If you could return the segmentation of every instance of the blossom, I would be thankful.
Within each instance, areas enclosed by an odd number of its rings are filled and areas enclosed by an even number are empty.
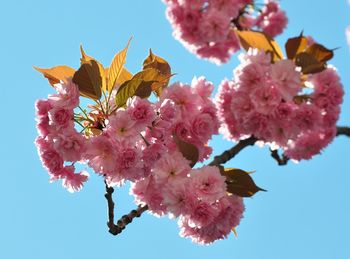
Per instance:
[[[156,181],[161,183],[165,183],[169,181],[179,177],[186,176],[187,174],[190,170],[189,161],[185,159],[179,151],[174,151],[176,152],[164,154],[155,164],[153,169]]]
[[[214,202],[219,199],[226,195],[226,188],[225,177],[220,174],[218,167],[205,166],[198,169],[192,169],[191,174],[190,189],[202,200],[210,202]]]
[[[112,140],[106,135],[100,135],[90,139],[84,158],[88,161],[89,166],[94,169],[95,172],[102,174],[106,174],[108,175],[113,173],[116,166],[116,151],[113,140]]]
[[[173,36],[178,40],[191,52],[195,54],[200,58],[206,59],[219,65],[228,61],[233,53],[237,52],[240,48],[239,42],[233,28],[237,28],[249,30],[256,28],[261,30],[273,37],[281,33],[286,26],[288,20],[285,14],[275,1],[267,1],[263,7],[263,11],[260,15],[260,10],[255,9],[252,0],[168,0],[164,1],[167,6],[166,16],[173,28]]]
[[[79,95],[80,97],[78,86],[73,83],[71,79],[67,79],[64,83],[64,80],[57,84],[55,84],[55,89],[56,89],[58,93],[53,95],[49,95],[48,100],[49,98],[50,104],[54,107],[59,108],[72,109],[78,106],[79,104]]]
[[[114,114],[109,116],[107,125],[106,130],[107,134],[108,134],[112,137],[118,139],[116,140],[121,140],[125,138],[134,138],[137,136],[139,132],[139,128],[134,126],[136,126],[136,122],[130,118],[130,117],[127,111],[123,110],[119,110]]]
[[[271,76],[273,81],[276,85],[276,88],[278,88],[282,96],[286,101],[290,101],[299,91],[301,87],[300,73],[296,71],[296,68],[293,61],[289,60],[281,60],[271,65]]]
[[[80,134],[72,130],[73,131],[66,131],[53,136],[53,146],[65,161],[71,161],[73,162],[81,160],[83,154],[86,150],[86,141],[84,137]]]
[[[156,115],[154,111],[154,109],[151,104],[148,100],[140,98],[136,96],[132,98],[128,104],[127,112],[129,113],[131,119],[135,121],[137,126],[141,126],[141,128],[147,126],[151,125],[152,121],[155,119]]]
[[[61,177],[63,178],[62,185],[65,188],[70,192],[72,193],[80,191],[82,189],[84,182],[88,181],[89,174],[85,171],[75,174],[74,171],[75,170],[74,166],[65,166],[61,171]]]
[[[302,74],[295,66],[293,60],[281,60],[271,63],[267,53],[251,48],[248,53],[240,56],[241,63],[234,71],[234,77],[231,81],[226,80],[221,83],[216,99],[219,119],[222,123],[220,131],[227,138],[233,140],[245,139],[249,136],[254,136],[271,147],[278,146],[284,150],[286,155],[296,160],[309,159],[327,145],[331,141],[338,117],[344,93],[339,77],[334,68],[329,67],[320,72],[309,75]],[[306,137],[314,132],[319,140],[316,148],[307,149],[305,144],[317,142],[314,138]],[[277,7],[272,3],[269,7],[271,12]],[[304,90],[307,85],[308,89]]]
[[[73,114],[72,110],[67,109],[63,108],[52,108],[48,113],[49,121],[50,119],[49,124],[53,126],[58,129],[68,128],[69,126],[73,126]]]

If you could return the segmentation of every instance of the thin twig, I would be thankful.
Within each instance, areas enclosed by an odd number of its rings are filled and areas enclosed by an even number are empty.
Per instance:
[[[117,235],[121,233],[125,228],[127,224],[131,223],[135,217],[140,217],[142,213],[148,210],[148,205],[141,206],[141,204],[135,211],[135,209],[131,211],[131,212],[127,214],[122,216],[117,222],[117,224],[114,223],[114,202],[112,196],[114,189],[113,187],[109,187],[105,181],[106,189],[105,198],[106,198],[108,206],[108,220],[107,225],[109,229],[109,232],[113,235]]]
[[[270,148],[271,156],[271,157],[275,159],[280,166],[285,165],[288,163],[289,159],[289,158],[284,154],[283,153],[281,157],[278,153],[278,150],[271,150]]]

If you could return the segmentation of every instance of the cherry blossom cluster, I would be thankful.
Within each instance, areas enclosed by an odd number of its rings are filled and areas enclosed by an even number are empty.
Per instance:
[[[36,112],[37,128],[39,135],[35,142],[43,165],[47,170],[49,174],[51,182],[61,179],[63,185],[68,191],[72,192],[80,190],[83,184],[88,178],[88,173],[84,171],[78,173],[74,173],[75,169],[74,164],[77,161],[82,160],[85,153],[88,147],[87,139],[75,129],[73,118],[74,114],[73,111],[79,104],[79,91],[76,85],[70,81],[67,83],[55,85],[57,94],[49,95],[47,100],[38,100],[36,103]],[[65,161],[72,163],[70,164],[65,164]]]
[[[65,187],[71,191],[78,191],[87,179],[86,172],[74,174],[74,162],[87,163],[95,172],[104,176],[109,185],[121,185],[125,180],[136,181],[151,174],[153,165],[158,158],[169,150],[177,149],[173,135],[174,134],[180,139],[196,146],[199,152],[199,161],[209,157],[211,150],[206,144],[213,134],[217,134],[219,125],[216,115],[216,109],[214,103],[209,98],[214,86],[203,78],[193,80],[192,87],[180,83],[176,83],[164,92],[161,99],[155,104],[136,96],[129,99],[126,108],[120,108],[108,115],[103,114],[102,110],[94,110],[86,116],[87,126],[79,133],[75,127],[76,115],[73,110],[79,106],[79,89],[70,79],[67,83],[55,84],[57,94],[49,95],[48,100],[38,100],[36,104],[38,137],[36,143],[42,163],[48,171],[52,181],[62,179]],[[70,162],[69,166],[66,162]]]
[[[343,89],[335,68],[329,66],[321,72],[306,75],[301,73],[292,60],[281,60],[271,64],[270,53],[250,49],[247,54],[240,55],[241,64],[234,71],[234,78],[230,80],[225,80],[221,83],[216,100],[222,124],[221,132],[229,139],[238,140],[253,135],[274,148],[278,147],[282,148],[287,156],[295,160],[308,159],[317,154],[332,141],[336,133],[336,124],[340,111],[343,95]]]
[[[240,49],[239,42],[234,32],[234,28],[240,29],[248,29],[257,28],[261,30],[272,37],[281,33],[286,26],[288,21],[284,11],[281,10],[278,3],[273,0],[266,1],[261,10],[257,10],[252,0],[164,0],[167,6],[166,13],[168,19],[171,23],[174,31],[173,35],[178,40],[191,52],[197,55],[198,57],[207,59],[218,64],[227,62],[232,54]]]
[[[218,239],[225,238],[239,223],[243,213],[244,207],[242,198],[235,195],[231,195],[227,194],[226,189],[225,177],[220,175],[218,167],[205,166],[198,169],[191,169],[187,160],[179,152],[175,151],[167,154],[157,161],[154,167],[154,174],[147,178],[134,184],[131,189],[131,193],[136,196],[136,199],[139,204],[148,204],[150,211],[158,216],[162,216],[168,214],[173,218],[179,218],[180,235],[184,237],[190,237],[195,243],[206,244],[211,243]]]

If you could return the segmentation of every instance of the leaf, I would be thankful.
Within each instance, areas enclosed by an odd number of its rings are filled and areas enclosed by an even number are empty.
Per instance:
[[[297,54],[301,53],[302,52],[306,49],[308,41],[307,38],[302,35],[302,33],[301,32],[300,36],[288,39],[285,45],[286,52],[288,59],[289,59],[293,60]]]
[[[152,88],[153,91],[157,91],[158,89],[163,87],[163,86],[168,84],[169,80],[169,77],[161,73],[158,69],[154,68],[147,68],[143,70],[134,75],[135,78],[140,78],[144,80],[145,81],[153,81]]]
[[[84,62],[81,66],[78,71],[76,71],[73,77],[73,82],[78,85],[79,90],[81,94],[82,95],[89,98],[96,100],[100,99],[101,95],[102,83],[102,79],[103,75],[98,64],[95,60],[91,60]]]
[[[96,60],[92,57],[87,55],[86,54],[84,50],[82,45],[80,45],[80,49],[82,57],[80,58],[81,64],[82,66],[82,64],[91,60]]]
[[[143,71],[150,69],[156,69],[152,71],[158,71],[158,76],[156,80],[154,81],[159,81],[152,86],[153,91],[158,95],[156,96],[160,96],[163,89],[168,86],[168,84],[172,75],[171,72],[171,68],[167,61],[164,59],[154,54],[153,53],[151,49],[150,48],[149,56],[144,60],[143,65]]]
[[[129,80],[133,77],[132,73],[131,73],[125,68],[124,67],[119,77],[118,78],[114,87],[116,87],[116,85],[121,86],[125,81]],[[108,78],[109,68],[105,68],[105,75],[108,80]],[[108,86],[108,81],[107,84]]]
[[[323,71],[326,67],[326,66],[325,62],[321,62],[317,60],[314,56],[308,53],[304,52],[297,54],[295,60],[295,65],[301,67],[301,72],[304,74],[317,73]]]
[[[231,168],[225,169],[219,166],[221,174],[226,177],[227,189],[228,192],[237,195],[241,197],[249,197],[253,196],[256,192],[261,191],[266,191],[255,184],[251,176],[246,172],[240,169],[235,169]]]
[[[122,74],[123,68],[126,62],[126,57],[129,46],[132,38],[130,38],[128,42],[126,47],[115,55],[112,61],[108,71],[108,80],[107,91],[110,93],[115,85],[117,83],[120,76]]]
[[[315,43],[313,44],[307,48],[305,52],[311,55],[317,60],[320,62],[326,62],[331,59],[333,58],[333,51],[328,49],[322,45],[320,44]]]
[[[58,66],[46,69],[42,68],[39,68],[34,66],[34,70],[35,69],[44,75],[44,77],[48,79],[49,83],[53,86],[58,83],[62,80],[65,81],[67,77],[68,78],[73,77],[75,71],[73,68],[66,66],[61,65],[63,66]]]
[[[179,150],[182,154],[187,160],[191,161],[190,166],[193,167],[197,162],[199,158],[199,152],[196,146],[190,143],[184,141],[179,138],[175,135],[173,135],[174,140]]]
[[[243,48],[247,51],[251,48],[255,48],[259,50],[262,50],[266,52],[270,52],[272,55],[272,61],[274,62],[283,59],[283,54],[279,45],[271,37],[266,34],[262,32],[254,31],[245,31],[235,30],[236,33],[241,44]]]
[[[117,106],[120,107],[124,106],[129,98],[134,96],[138,96],[142,98],[150,97],[149,96],[152,90],[151,86],[153,82],[151,81],[144,81],[143,79],[137,78],[132,78],[132,79],[125,82],[120,86],[116,95],[115,100]]]
[[[98,65],[100,76],[101,74],[102,82],[101,89],[105,91],[106,91],[107,78],[105,72],[105,70],[102,64],[94,58],[86,54],[84,50],[82,44],[80,47],[81,55],[80,62],[81,60],[81,65],[90,61],[95,61]]]

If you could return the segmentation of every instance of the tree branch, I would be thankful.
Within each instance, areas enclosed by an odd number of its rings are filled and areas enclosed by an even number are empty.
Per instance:
[[[350,127],[338,126],[337,127],[337,131],[336,136],[343,135],[350,137]]]
[[[271,157],[275,159],[280,166],[285,165],[288,163],[289,159],[285,154],[282,154],[282,156],[279,155],[278,150],[271,150],[270,148],[271,156]]]
[[[226,163],[228,161],[233,158],[242,150],[247,147],[255,144],[255,143],[258,139],[253,136],[250,137],[246,139],[242,140],[241,140],[234,146],[230,149],[225,151],[221,154],[217,156],[215,156],[212,162],[207,165],[211,166],[215,166]]]
[[[108,220],[107,224],[109,229],[109,232],[113,235],[117,235],[121,233],[129,223],[131,223],[135,217],[141,217],[142,213],[148,210],[148,205],[140,206],[136,209],[127,214],[122,216],[117,222],[117,224],[114,223],[114,204],[112,196],[114,189],[106,184],[106,192],[105,197],[107,201],[108,205]],[[219,155],[214,157],[213,161],[208,164],[210,166],[216,166],[224,164],[233,158],[241,151],[245,148],[249,146],[254,145],[258,139],[253,136],[249,137],[249,138],[239,141],[236,145]],[[290,159],[283,154],[281,156],[279,155],[277,150],[271,150],[271,156],[277,161],[278,165],[286,165]],[[338,126],[336,136],[343,135],[350,137],[350,127],[346,127]]]
[[[107,225],[109,229],[109,232],[113,235],[117,235],[121,233],[125,228],[127,224],[131,223],[135,217],[140,217],[143,212],[147,210],[148,210],[148,205],[142,206],[138,206],[138,208],[133,210],[129,213],[125,215],[122,216],[117,222],[117,224],[114,223],[114,204],[112,196],[114,189],[113,187],[109,187],[105,181],[106,189],[105,198],[106,198],[108,206],[108,220]]]

